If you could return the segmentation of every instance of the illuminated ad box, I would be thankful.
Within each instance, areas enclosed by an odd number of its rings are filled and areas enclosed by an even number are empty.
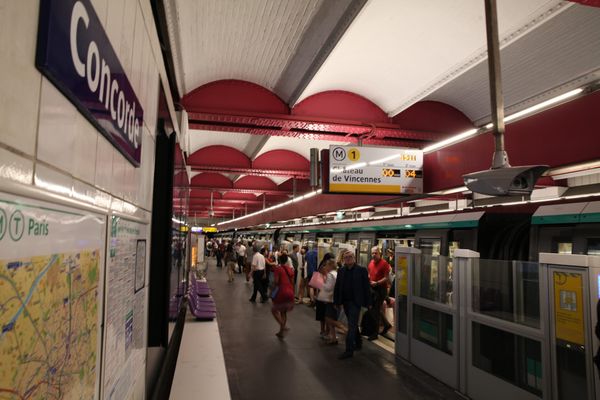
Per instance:
[[[423,154],[421,150],[398,148],[347,146],[331,145],[329,149],[329,157],[328,184],[330,193],[377,194],[421,194],[423,190]]]

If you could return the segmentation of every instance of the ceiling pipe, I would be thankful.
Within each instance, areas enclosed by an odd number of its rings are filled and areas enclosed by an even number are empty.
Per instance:
[[[468,189],[476,193],[494,196],[527,195],[532,192],[539,177],[548,170],[549,166],[545,165],[535,165],[511,167],[504,146],[504,105],[502,91],[499,44],[496,0],[485,0],[486,33],[488,52],[488,62],[490,89],[491,108],[495,149],[493,156],[491,169],[462,175],[464,182]]]
[[[493,127],[493,133],[495,140],[495,152],[493,156],[492,169],[510,167],[508,156],[505,150],[504,141],[505,124],[504,121],[504,106],[501,76],[499,41],[497,15],[496,0],[485,0],[486,34],[488,53],[488,65],[491,101],[491,112]]]

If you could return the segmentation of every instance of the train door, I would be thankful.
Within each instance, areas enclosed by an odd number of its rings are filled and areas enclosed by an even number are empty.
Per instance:
[[[589,257],[577,255],[540,254],[540,262],[548,265],[550,339],[550,351],[552,370],[552,386],[553,398],[560,400],[567,399],[576,399],[588,400],[600,398],[600,387],[597,373],[594,369],[593,357],[598,345],[598,338],[594,337],[594,328],[597,323],[596,309],[599,299],[598,290],[600,275],[600,257]]]

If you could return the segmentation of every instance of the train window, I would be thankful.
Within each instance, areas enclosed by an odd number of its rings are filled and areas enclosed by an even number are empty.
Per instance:
[[[537,341],[508,332],[481,324],[472,322],[472,333],[473,365],[478,368],[539,396],[542,396],[543,379],[541,355],[541,344]]]
[[[371,241],[369,240],[362,239],[361,241],[360,239],[359,257],[358,264],[364,267],[367,267],[370,260],[371,254]]]
[[[539,264],[532,262],[481,259],[473,266],[472,281],[473,311],[500,319],[538,328],[540,324],[540,311],[539,298],[540,294],[539,271]]]
[[[447,257],[440,256],[435,257],[425,254],[421,258],[420,266],[416,268],[413,278],[413,288],[415,296],[438,302],[445,304],[452,304],[453,280],[452,271],[452,267]]]
[[[587,254],[590,255],[600,255],[600,239],[596,238],[592,239],[588,239],[587,248]]]
[[[453,259],[453,255],[454,251],[460,248],[460,242],[456,241],[451,241],[449,244],[449,257]]]
[[[557,253],[562,254],[572,254],[573,244],[570,242],[560,242],[558,243],[557,244]]]
[[[441,239],[435,239],[421,238],[419,242],[419,248],[421,249],[423,254],[428,254],[434,257],[440,256],[441,246]]]
[[[414,304],[413,307],[413,337],[418,340],[446,353],[453,354],[453,322],[452,315],[444,313]]]

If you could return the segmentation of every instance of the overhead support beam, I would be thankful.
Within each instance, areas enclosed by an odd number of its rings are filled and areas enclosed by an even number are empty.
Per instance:
[[[209,131],[246,133],[256,135],[278,136],[314,140],[321,140],[358,143],[361,139],[363,144],[370,144],[391,146],[421,148],[430,142],[442,140],[447,134],[441,133],[401,129],[398,125],[385,123],[371,124],[366,124],[359,121],[335,120],[326,120],[318,118],[309,118],[298,116],[289,116],[247,113],[230,114],[228,111],[218,112],[190,112],[188,116],[190,129]]]
[[[322,3],[305,32],[293,56],[280,77],[274,88],[274,92],[290,106],[294,104],[337,44],[355,18],[362,9],[367,0],[327,0]]]
[[[257,200],[235,199],[215,199],[212,205],[223,204],[251,204],[262,205],[264,200]],[[190,197],[187,204],[194,205],[206,205],[210,206],[210,199],[197,197]],[[176,203],[180,199],[173,199]]]
[[[194,185],[184,186],[192,190],[196,189],[201,190],[212,190],[220,192],[226,192],[245,193],[258,194],[275,195],[288,196],[292,194],[292,191],[278,190],[258,188],[242,188],[220,187],[208,186]]]
[[[190,166],[192,171],[199,172],[213,172],[237,174],[260,176],[275,176],[292,177],[300,179],[308,179],[310,175],[309,171],[295,170],[286,170],[264,169],[229,167],[191,164]]]

